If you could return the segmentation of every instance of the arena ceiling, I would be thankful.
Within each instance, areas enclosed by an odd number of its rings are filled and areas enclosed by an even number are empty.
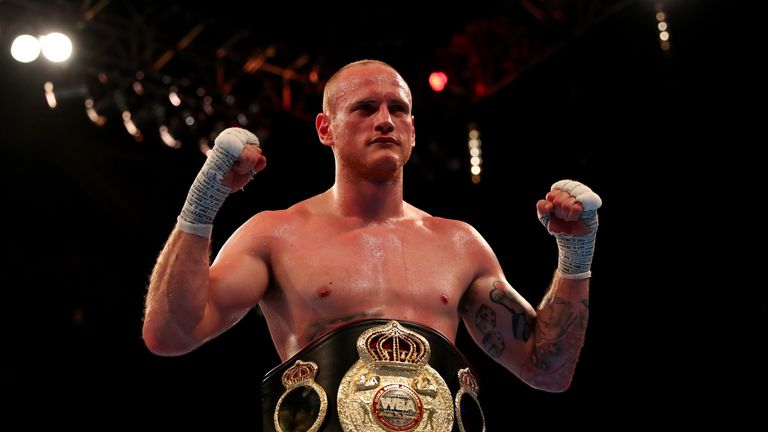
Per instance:
[[[417,8],[363,7],[350,1],[312,7],[283,2],[218,1],[215,5],[174,1],[84,0],[80,1],[0,0],[0,35],[5,46],[19,32],[41,33],[53,28],[73,34],[76,57],[60,71],[59,79],[69,81],[66,85],[88,85],[89,91],[98,92],[94,79],[109,80],[111,86],[129,88],[139,73],[149,90],[163,93],[172,84],[193,96],[199,87],[216,96],[235,94],[246,104],[257,103],[264,108],[303,111],[302,98],[320,93],[324,81],[339,66],[362,57],[376,57],[394,63],[410,81],[424,83],[431,70],[445,70],[450,78],[446,91],[473,102],[494,94],[537,64],[597,24],[640,2],[636,0],[613,0],[543,1],[537,0],[493,1],[459,7],[432,3]]]

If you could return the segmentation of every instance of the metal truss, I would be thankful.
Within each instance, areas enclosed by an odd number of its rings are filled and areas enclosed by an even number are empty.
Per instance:
[[[514,81],[521,75],[565,46],[587,30],[638,0],[518,0],[513,2],[501,2],[501,10],[494,16],[474,20],[468,23],[462,32],[454,35],[449,45],[435,51],[436,63],[444,67],[454,79],[446,89],[456,94],[464,95],[475,101],[491,96]]]
[[[212,96],[217,111],[233,116],[275,109],[305,116],[303,103],[307,96],[319,97],[325,78],[339,65],[325,64],[325,53],[272,40],[255,25],[242,25],[243,21],[213,16],[188,4],[147,0],[5,0],[0,3],[0,35],[6,43],[14,32],[24,31],[41,33],[54,24],[73,35],[76,45],[76,61],[72,61],[67,72],[70,79],[82,81],[89,94],[96,98],[110,95],[125,104],[164,115],[172,110],[158,110],[156,100],[173,89],[177,91],[187,109],[195,115],[204,111],[200,99],[205,95]],[[451,37],[448,46],[435,48],[432,57],[436,67],[443,67],[451,77],[447,90],[475,101],[491,96],[586,30],[637,0],[516,0],[488,2],[484,17],[469,21],[463,29]],[[138,80],[146,94],[143,98],[133,95],[130,91]]]

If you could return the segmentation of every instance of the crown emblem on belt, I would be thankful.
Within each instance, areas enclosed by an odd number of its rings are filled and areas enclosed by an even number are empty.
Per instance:
[[[430,347],[428,341],[421,335],[404,327],[396,321],[391,321],[384,325],[365,330],[358,340],[357,349],[361,359],[366,362],[378,363],[383,366],[388,364],[400,368],[422,368],[427,364],[430,356]]]
[[[290,388],[307,381],[314,380],[315,377],[318,371],[318,366],[313,362],[306,362],[299,360],[282,374],[282,380],[283,384],[286,388]]]
[[[287,369],[282,376],[282,382],[286,390],[280,397],[277,403],[273,414],[274,430],[278,432],[289,432],[299,430],[307,432],[318,432],[326,416],[328,403],[325,391],[314,379],[318,372],[318,367],[317,363],[297,360],[294,365]]]
[[[393,320],[385,324],[369,328],[358,337],[356,347],[360,358],[345,374],[339,386],[337,397],[337,411],[343,432],[419,432],[432,431],[449,432],[454,422],[454,415],[451,393],[444,380],[436,370],[429,365],[431,350],[428,340],[421,334]]]
[[[467,367],[458,371],[458,376],[461,387],[477,395],[479,392],[479,385],[477,380]]]

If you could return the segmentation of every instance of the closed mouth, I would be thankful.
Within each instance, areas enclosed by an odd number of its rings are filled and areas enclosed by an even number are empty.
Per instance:
[[[391,137],[377,137],[371,141],[371,143],[376,144],[380,143],[387,144],[393,144],[399,146],[400,144],[395,138]]]

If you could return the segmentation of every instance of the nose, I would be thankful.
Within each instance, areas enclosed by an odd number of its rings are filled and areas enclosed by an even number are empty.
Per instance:
[[[391,118],[388,106],[382,104],[375,116],[375,130],[384,134],[387,134],[393,131],[395,126]]]

